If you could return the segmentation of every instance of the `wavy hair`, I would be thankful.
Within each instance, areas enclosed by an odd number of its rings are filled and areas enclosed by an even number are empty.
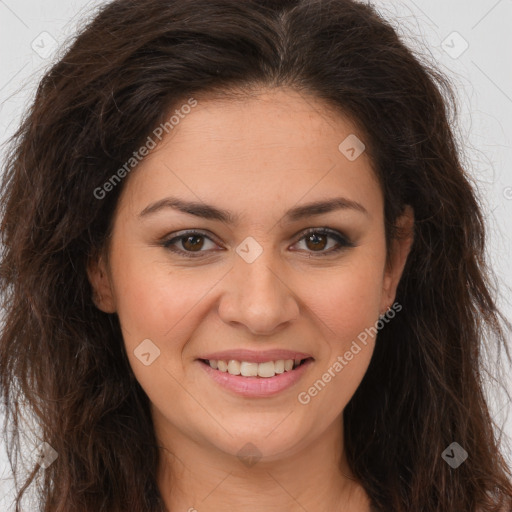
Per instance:
[[[106,246],[123,181],[101,200],[94,192],[117,171],[184,97],[214,94],[250,94],[255,87],[288,87],[324,101],[326,107],[344,114],[362,128],[368,152],[384,193],[386,242],[399,235],[393,224],[406,205],[411,205],[415,214],[414,242],[396,294],[403,311],[379,332],[374,354],[365,377],[343,413],[349,464],[379,512],[498,511],[512,499],[511,472],[501,452],[497,426],[490,414],[485,392],[485,355],[488,348],[504,349],[510,361],[505,328],[511,329],[495,303],[492,273],[485,260],[486,227],[476,189],[462,163],[461,151],[451,125],[457,110],[452,84],[435,66],[425,62],[404,44],[393,27],[372,6],[349,0],[116,0],[101,7],[81,29],[60,58],[42,78],[33,101],[10,143],[2,179],[0,236],[3,244],[0,273],[4,315],[0,340],[0,386],[6,411],[5,432],[11,464],[16,475],[24,410],[36,418],[39,435],[59,456],[44,472],[33,460],[16,495],[16,512],[34,481],[43,512],[160,512],[165,509],[155,478],[161,449],[155,437],[148,400],[129,366],[117,316],[96,309],[86,271],[88,262]],[[469,453],[469,460],[454,470],[440,455],[455,440]]]

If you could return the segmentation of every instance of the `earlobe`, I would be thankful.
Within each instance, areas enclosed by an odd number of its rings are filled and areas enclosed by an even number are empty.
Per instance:
[[[397,219],[396,224],[398,231],[398,236],[391,241],[390,259],[387,263],[383,286],[382,303],[381,308],[385,308],[394,302],[398,285],[414,240],[414,212],[411,206],[405,205],[404,211],[401,216]]]
[[[106,263],[103,254],[90,260],[87,269],[87,275],[93,291],[92,300],[97,308],[106,313],[114,313],[116,309],[113,291]]]

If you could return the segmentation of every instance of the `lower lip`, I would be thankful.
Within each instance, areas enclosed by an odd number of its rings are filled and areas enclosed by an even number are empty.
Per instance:
[[[277,374],[273,377],[264,378],[260,377],[246,377],[238,375],[234,375],[211,368],[208,364],[198,361],[200,365],[204,370],[212,379],[225,388],[239,395],[247,397],[267,397],[275,395],[282,391],[291,387],[301,378],[313,362],[313,359],[309,359],[295,369],[290,371],[286,371],[281,374]]]

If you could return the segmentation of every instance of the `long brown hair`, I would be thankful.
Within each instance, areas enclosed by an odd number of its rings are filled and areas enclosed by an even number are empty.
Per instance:
[[[128,364],[117,315],[100,312],[94,305],[85,267],[108,241],[114,210],[127,177],[100,199],[95,192],[119,170],[183,97],[217,92],[248,91],[255,86],[288,87],[320,99],[358,124],[366,135],[365,142],[384,192],[387,245],[396,234],[393,223],[407,203],[415,213],[415,240],[396,294],[403,311],[380,331],[373,358],[362,383],[343,413],[349,464],[379,511],[392,512],[496,511],[500,500],[512,499],[511,472],[500,452],[499,438],[484,395],[484,345],[507,349],[504,318],[496,307],[490,269],[485,262],[485,225],[475,187],[461,163],[460,151],[450,125],[456,110],[452,88],[446,76],[413,55],[390,25],[370,6],[350,0],[117,0],[104,5],[40,82],[36,97],[11,142],[2,182],[2,223],[1,290],[5,314],[0,341],[0,383],[7,416],[5,425],[11,463],[19,449],[21,403],[36,417],[42,438],[59,456],[44,472],[35,461],[15,499],[17,512],[25,492],[39,470],[41,511],[48,512],[155,512],[165,510],[155,479],[160,450],[154,432],[147,398]],[[454,470],[440,455],[455,441],[470,455],[467,461]]]

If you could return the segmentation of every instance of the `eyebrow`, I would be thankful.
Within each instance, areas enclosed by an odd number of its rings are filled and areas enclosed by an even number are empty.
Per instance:
[[[225,223],[237,225],[239,221],[239,216],[228,210],[221,209],[201,202],[187,201],[174,197],[167,197],[149,205],[140,212],[139,217],[144,217],[168,208],[176,210],[205,219],[221,221]],[[368,211],[359,203],[349,199],[341,197],[337,197],[329,199],[317,201],[294,207],[287,211],[284,216],[284,221],[293,222],[308,217],[327,213],[341,209],[350,209],[369,215]]]

